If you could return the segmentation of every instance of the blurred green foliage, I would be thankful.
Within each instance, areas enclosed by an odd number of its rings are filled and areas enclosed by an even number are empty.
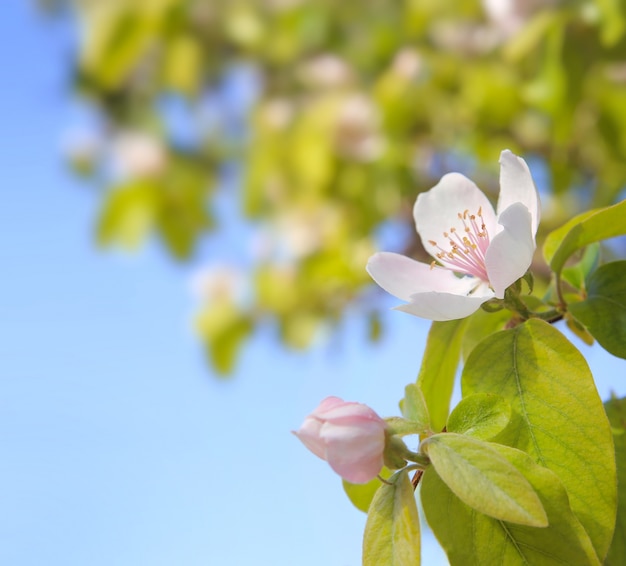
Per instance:
[[[71,158],[82,172],[88,171],[105,187],[98,230],[99,243],[135,246],[156,233],[175,259],[192,258],[202,237],[222,227],[214,212],[216,189],[224,164],[238,163],[242,172],[241,187],[236,187],[241,213],[260,234],[248,261],[232,260],[243,272],[244,292],[232,290],[240,284],[229,278],[207,284],[198,326],[211,360],[222,373],[231,371],[241,344],[261,321],[276,320],[284,344],[303,349],[324,328],[336,326],[347,306],[360,297],[370,282],[363,266],[380,244],[381,228],[393,222],[410,226],[412,205],[418,192],[429,189],[447,170],[469,173],[494,195],[499,152],[506,147],[529,160],[531,167],[545,167],[552,198],[545,197],[541,236],[585,207],[612,204],[626,183],[626,9],[622,2],[608,0],[536,1],[363,0],[342,3],[329,0],[106,0],[85,0],[72,5],[81,34],[75,72],[75,89],[95,106],[104,123],[103,140],[91,148],[75,148]],[[239,102],[242,93],[222,88],[221,96],[246,111],[241,121],[218,104],[210,121],[205,119],[217,92],[232,73],[243,68],[253,71],[259,85],[247,87],[253,103]],[[196,128],[193,140],[181,144],[168,126],[167,109],[175,100]],[[381,333],[374,301],[362,302],[373,339]],[[423,258],[415,238],[397,238],[396,249]]]

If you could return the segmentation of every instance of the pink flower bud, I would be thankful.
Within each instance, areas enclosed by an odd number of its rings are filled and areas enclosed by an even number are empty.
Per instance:
[[[385,446],[385,436],[386,422],[366,405],[354,402],[346,402],[336,397],[327,397],[304,421],[299,430],[293,432],[309,450],[319,457],[327,461],[334,471],[351,483],[366,483],[376,477],[383,467],[383,454]]]

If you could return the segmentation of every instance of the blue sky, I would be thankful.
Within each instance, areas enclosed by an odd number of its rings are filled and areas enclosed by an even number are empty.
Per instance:
[[[270,331],[260,333],[244,352],[234,379],[222,382],[210,373],[190,325],[194,305],[187,288],[196,265],[176,266],[154,245],[135,256],[96,251],[92,244],[93,220],[98,202],[93,188],[69,176],[63,164],[58,143],[72,116],[67,87],[68,59],[73,43],[70,26],[41,20],[28,2],[8,2],[0,22],[0,64],[5,82],[0,94],[2,134],[1,149],[0,259],[3,272],[0,297],[0,492],[0,563],[15,566],[138,566],[230,564],[357,566],[360,562],[360,541],[365,518],[344,499],[338,478],[289,433],[322,398],[331,394],[367,403],[383,415],[395,414],[404,387],[417,373],[428,324],[394,311],[385,316],[387,332],[381,345],[371,348],[357,316],[349,316],[339,338],[302,355],[281,350]],[[594,373],[608,377],[599,384],[604,399],[611,387],[623,395],[623,362],[577,343],[588,357]],[[430,541],[425,545],[424,560],[430,565],[443,563]]]

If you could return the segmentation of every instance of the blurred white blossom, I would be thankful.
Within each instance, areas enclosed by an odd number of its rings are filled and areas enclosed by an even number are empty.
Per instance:
[[[209,266],[202,269],[193,274],[190,282],[191,290],[194,296],[202,302],[211,303],[229,302],[242,300],[245,292],[245,275],[240,269],[232,265],[223,264]]]
[[[112,150],[113,166],[116,173],[124,178],[156,178],[166,170],[168,158],[166,149],[160,139],[148,134],[135,131],[126,131],[118,133],[112,144]]]
[[[537,11],[554,6],[559,0],[482,0],[482,4],[486,14],[500,34],[504,39],[516,34]]]
[[[301,80],[310,86],[320,88],[337,88],[349,84],[353,79],[353,73],[351,68],[346,61],[335,55],[327,53],[318,56],[304,63],[301,67],[299,73]]]
[[[396,53],[392,63],[392,72],[406,80],[412,80],[418,77],[423,68],[423,60],[418,51],[411,48],[403,48]]]
[[[354,94],[344,99],[339,109],[337,119],[335,131],[335,140],[338,151],[349,158],[361,161],[370,161],[379,157],[384,147],[384,143],[380,131],[380,117],[376,105],[366,96],[359,94]]]
[[[281,130],[287,127],[292,121],[295,113],[293,104],[288,98],[273,98],[264,102],[261,108],[261,116],[265,123],[273,129],[277,130]]]

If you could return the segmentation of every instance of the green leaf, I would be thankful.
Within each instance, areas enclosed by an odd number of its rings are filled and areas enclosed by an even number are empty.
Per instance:
[[[464,334],[462,344],[462,352],[463,358],[465,361],[476,345],[488,336],[498,331],[503,330],[506,324],[511,318],[511,312],[506,309],[491,313],[480,309],[468,318],[468,325]]]
[[[377,478],[374,479],[364,484],[353,484],[342,478],[342,485],[345,492],[352,504],[358,509],[366,513],[367,513],[370,505],[377,491],[384,484]],[[390,477],[393,472],[384,466],[378,475],[383,478],[386,479]]]
[[[605,408],[613,430],[617,468],[618,490],[618,498],[617,519],[612,542],[605,564],[609,566],[621,566],[626,563],[626,398],[619,399],[613,398],[605,403]]]
[[[570,507],[567,493],[555,473],[538,465],[526,454],[510,447],[494,444],[493,449],[510,462],[528,481],[541,501],[549,523],[547,527],[541,528],[507,523],[480,513],[463,503],[440,478],[433,466],[426,470],[421,482],[421,497],[425,515],[431,528],[446,552],[451,566],[518,565],[549,566],[553,565],[570,566],[600,565],[589,537]]]
[[[447,420],[455,376],[459,361],[462,339],[468,319],[462,319],[444,322],[433,322],[430,329],[420,371],[416,382],[423,394],[430,416],[432,429],[436,431],[442,430]]]
[[[245,340],[252,333],[253,327],[250,317],[243,313],[232,303],[224,302],[209,305],[199,313],[196,324],[198,330],[205,342],[206,352],[210,359],[215,370],[220,374],[224,376],[232,373],[239,352]]]
[[[405,387],[405,397],[401,400],[400,405],[403,416],[407,419],[413,422],[420,428],[419,433],[430,431],[430,419],[424,396],[420,388],[415,384],[410,384]]]
[[[596,0],[595,5],[600,13],[602,25],[601,28],[601,39],[603,44],[608,47],[614,46],[623,36],[626,31],[626,18],[624,14],[623,2],[620,0]]]
[[[590,273],[597,268],[600,257],[600,244],[596,242],[586,247],[580,260],[574,265],[564,268],[562,272],[562,279],[567,282],[576,289],[581,290],[585,290],[585,282]]]
[[[422,434],[428,431],[428,426],[424,426],[422,423],[418,423],[401,417],[388,417],[384,419],[387,424],[387,431],[389,435],[405,436],[415,434]]]
[[[603,265],[590,275],[587,281],[587,296],[585,300],[575,303],[570,303],[568,307],[570,311],[579,321],[583,323],[591,335],[610,353],[621,358],[626,358],[626,261],[618,261]]]
[[[479,393],[465,397],[455,408],[449,416],[446,428],[448,432],[468,435],[483,440],[492,440],[506,428],[511,419],[511,407],[505,399],[499,395]]]
[[[418,566],[420,562],[420,537],[419,518],[413,488],[407,472],[401,471],[390,479],[390,484],[384,484],[378,489],[370,506],[364,534],[363,547],[363,566]]]
[[[494,518],[518,524],[540,527],[547,527],[547,518],[541,502],[531,485],[517,469],[494,449],[489,443],[463,435],[452,433],[441,433],[431,437],[422,443],[422,449],[429,457],[435,470],[439,476],[461,501],[480,512]]]
[[[609,207],[588,211],[578,215],[558,229],[552,232],[547,236],[543,248],[544,257],[554,272],[559,274],[568,258],[576,251],[592,243],[626,234],[626,200]]]
[[[136,249],[141,245],[155,227],[160,211],[161,205],[159,195],[159,188],[154,183],[146,181],[137,181],[119,186],[107,192],[100,214],[97,227],[97,240],[100,245],[108,245],[116,243],[130,249]]]
[[[558,475],[569,495],[572,508],[589,534],[598,555],[602,558],[606,555],[613,531],[616,501],[616,477],[611,430],[587,363],[578,350],[557,330],[541,320],[532,319],[517,327],[491,335],[475,348],[467,361],[462,377],[463,395],[478,393],[496,393],[507,399],[518,416],[510,444],[528,453],[540,464],[552,470]]]

